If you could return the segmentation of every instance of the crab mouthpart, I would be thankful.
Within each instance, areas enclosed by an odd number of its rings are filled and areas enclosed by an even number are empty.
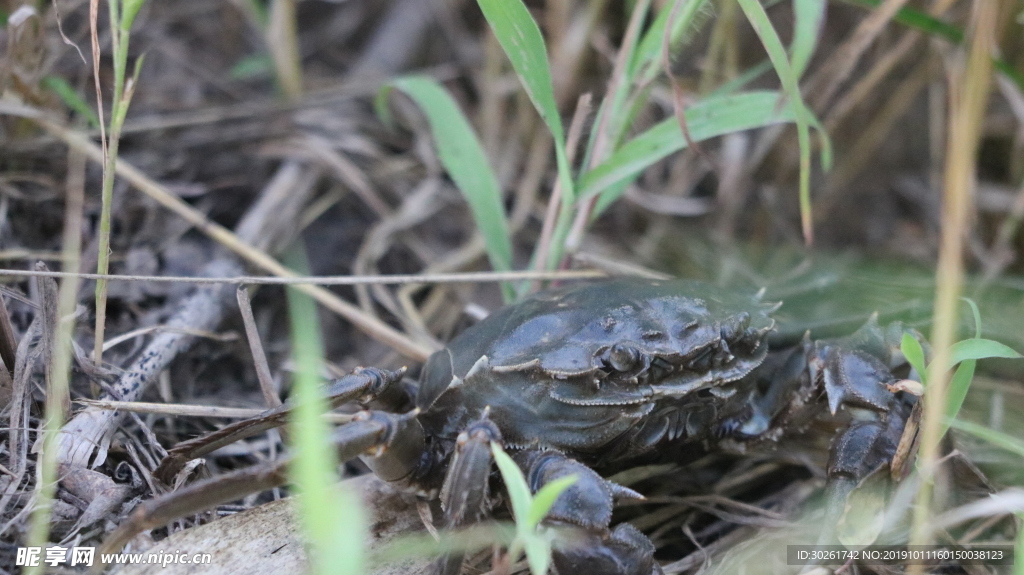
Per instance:
[[[607,386],[599,389],[592,387],[585,388],[577,385],[560,385],[550,390],[549,394],[552,399],[564,404],[582,406],[624,406],[641,404],[649,401],[654,394],[650,387],[643,386],[630,389],[626,389]]]
[[[694,391],[707,387],[712,387],[741,379],[762,363],[768,351],[768,345],[766,341],[760,341],[756,347],[749,353],[742,356],[734,355],[724,346],[717,353],[709,354],[711,367],[705,370],[693,371],[689,368],[685,368],[652,387],[655,397],[681,397]]]

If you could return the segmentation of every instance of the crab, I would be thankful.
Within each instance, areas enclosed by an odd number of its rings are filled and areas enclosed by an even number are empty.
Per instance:
[[[490,444],[496,443],[512,454],[534,492],[560,477],[574,475],[578,479],[559,496],[544,520],[548,526],[570,526],[582,532],[583,544],[555,546],[552,565],[559,574],[646,575],[661,573],[651,541],[627,522],[611,526],[614,501],[643,495],[602,478],[652,456],[683,452],[676,447],[693,444],[743,449],[769,446],[817,418],[832,417],[837,423],[827,468],[826,494],[833,514],[862,478],[889,465],[896,476],[897,452],[917,398],[893,383],[914,375],[898,348],[905,333],[921,340],[920,334],[896,322],[882,328],[874,316],[853,335],[770,349],[776,304],[762,303],[756,295],[735,294],[697,281],[616,279],[543,291],[498,311],[460,334],[428,359],[417,385],[403,381],[404,370],[360,369],[334,382],[327,393],[333,406],[356,401],[364,409],[336,429],[332,438],[342,461],[359,457],[381,478],[426,500],[440,499],[444,528],[455,529],[484,519],[492,508],[497,481]],[[104,546],[118,549],[136,533],[227,500],[284,484],[287,459],[260,471],[240,470],[213,480],[201,481],[138,506]],[[168,481],[187,462],[228,443],[283,423],[290,408],[286,405],[174,447],[154,474]],[[434,563],[438,575],[458,575],[464,556],[449,552]]]

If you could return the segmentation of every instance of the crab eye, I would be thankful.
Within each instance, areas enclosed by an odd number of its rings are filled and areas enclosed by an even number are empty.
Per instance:
[[[616,344],[609,350],[607,362],[614,370],[621,372],[625,372],[635,368],[638,364],[640,355],[638,350],[630,345],[620,344]]]

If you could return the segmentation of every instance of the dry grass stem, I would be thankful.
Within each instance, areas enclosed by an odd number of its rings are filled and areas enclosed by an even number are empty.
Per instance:
[[[236,419],[246,419],[258,416],[266,412],[266,408],[241,408],[205,405],[158,403],[78,399],[77,403],[105,410],[113,410],[137,413],[157,414],[184,417],[198,417]],[[329,413],[324,416],[326,420],[334,424],[342,424],[351,421],[351,415],[340,413]]]
[[[816,220],[825,221],[833,209],[836,192],[846,189],[869,164],[885,142],[900,119],[919,102],[918,98],[928,83],[931,73],[927,65],[919,65],[910,75],[901,81],[886,102],[863,129],[859,130],[859,134],[850,149],[829,175],[829,187],[833,193],[817,201],[814,206]]]
[[[303,93],[301,63],[300,58],[298,38],[296,27],[296,0],[272,0],[270,4],[269,21],[266,34],[267,42],[273,59],[278,80],[285,96],[289,100],[298,100]]]
[[[844,44],[834,51],[826,62],[819,69],[819,73],[807,81],[808,91],[811,96],[812,107],[817,110],[823,110],[829,105],[842,83],[846,81],[870,45],[885,29],[887,24],[902,7],[907,4],[907,0],[884,0],[880,6],[872,11],[861,22]]]
[[[256,324],[248,291],[245,286],[239,286],[236,292],[236,297],[244,324],[248,343],[262,394],[268,407],[273,408],[283,404],[275,388],[269,365]]]
[[[295,272],[289,270],[264,252],[251,246],[227,229],[211,221],[204,215],[126,162],[118,162],[116,171],[136,188],[175,213],[221,244],[251,263],[279,277],[296,277]],[[418,361],[424,360],[433,350],[411,340],[403,334],[376,319],[367,315],[357,308],[328,291],[312,285],[300,284],[298,288],[329,309],[351,321],[370,336],[394,347],[402,353]],[[52,122],[40,120],[40,125],[49,132],[61,139],[67,144],[80,150],[92,160],[101,161],[103,152],[80,134]]]
[[[46,407],[38,438],[37,481],[35,488],[35,505],[26,539],[29,546],[44,546],[49,537],[53,500],[56,490],[58,459],[57,448],[58,434],[71,409],[69,373],[71,366],[75,312],[78,296],[79,279],[74,277],[63,278],[58,293],[55,279],[39,278],[46,284],[43,301],[43,315],[47,318],[43,332],[43,345],[49,349],[43,355],[47,372]],[[77,268],[80,259],[85,185],[86,158],[79,150],[69,150],[66,183],[66,202],[64,218],[62,260],[72,269]]]
[[[556,224],[560,219],[567,216],[561,214],[561,210],[565,209],[565,203],[562,197],[561,180],[559,177],[555,182],[548,204],[543,223],[540,238],[537,244],[536,257],[537,261],[534,267],[541,270],[557,266],[559,262],[549,262],[550,249]],[[587,93],[580,96],[566,138],[567,161],[571,166],[574,162],[576,153],[585,120],[590,116],[592,95]]]
[[[547,271],[475,272],[407,274],[343,276],[294,276],[286,277],[237,275],[229,277],[177,276],[97,275],[99,274],[34,270],[0,269],[0,277],[48,277],[53,278],[76,277],[80,279],[96,279],[103,278],[113,281],[169,283],[180,283],[201,285],[214,284],[253,285],[374,285],[473,283],[494,283],[521,280],[576,280],[599,279],[608,275],[605,271],[589,269]],[[477,256],[459,257],[460,262],[476,258],[481,252],[472,250]],[[445,266],[457,268],[462,265]]]
[[[997,30],[1001,3],[995,0],[979,0],[974,3],[971,32],[966,60],[954,63],[951,69],[949,87],[951,99],[947,148],[941,243],[936,281],[937,287],[931,343],[935,353],[928,375],[929,385],[925,396],[918,470],[922,480],[917,496],[910,544],[926,544],[933,538],[930,522],[934,477],[939,456],[939,432],[943,427],[949,374],[944,366],[949,365],[950,349],[956,337],[964,271],[963,252],[970,218],[972,192],[975,186],[978,145],[991,83],[992,61],[992,41]],[[909,572],[914,575],[924,572],[922,565],[911,565]]]

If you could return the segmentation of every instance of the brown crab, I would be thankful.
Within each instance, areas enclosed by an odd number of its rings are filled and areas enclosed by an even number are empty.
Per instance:
[[[558,478],[574,474],[578,480],[560,496],[545,519],[548,524],[581,528],[586,544],[556,546],[552,559],[557,573],[603,575],[661,573],[651,542],[628,522],[610,527],[615,498],[641,498],[640,494],[601,478],[638,460],[683,444],[764,445],[824,414],[839,419],[827,469],[829,498],[835,509],[860,479],[892,461],[916,397],[887,385],[912,374],[898,348],[904,332],[919,335],[897,323],[883,328],[873,319],[851,336],[770,350],[767,337],[776,324],[769,314],[778,307],[694,281],[620,279],[543,291],[500,310],[462,333],[428,360],[417,387],[400,384],[404,370],[361,369],[331,384],[331,403],[359,402],[364,408],[332,436],[341,459],[361,457],[378,476],[425,499],[440,498],[447,529],[481,520],[490,510],[495,473],[489,443],[498,442],[515,457],[533,491]],[[104,546],[119,547],[138,531],[215,504],[285,483],[285,460],[260,472],[244,470],[210,483],[199,482],[139,506]],[[186,462],[223,445],[282,423],[288,411],[286,406],[175,447],[157,469],[157,476],[170,477]],[[437,560],[436,573],[454,575],[461,571],[463,556],[454,552]],[[839,417],[841,409],[855,417]]]

